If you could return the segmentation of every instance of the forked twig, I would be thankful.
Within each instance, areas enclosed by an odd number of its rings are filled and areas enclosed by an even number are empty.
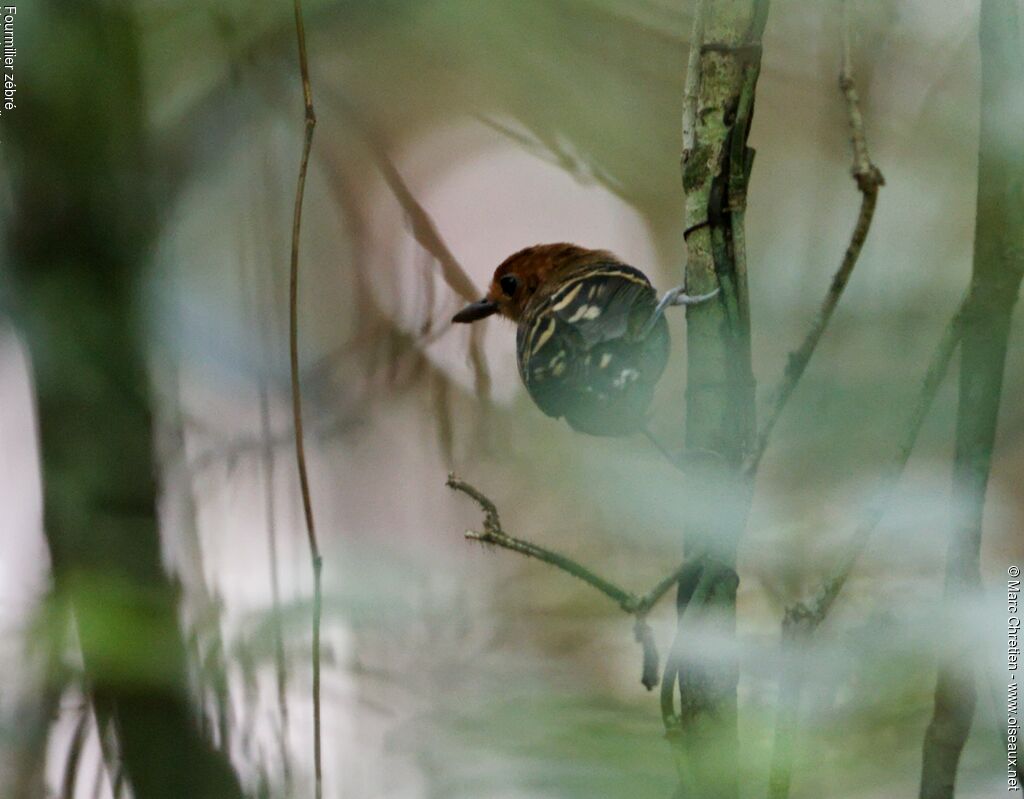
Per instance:
[[[295,21],[304,104],[304,136],[294,204],[291,247],[289,325],[290,371],[295,440],[296,458],[314,581],[314,593],[312,631],[313,636],[312,647],[313,669],[312,700],[313,705],[315,794],[316,799],[322,798],[322,761],[320,675],[320,634],[322,603],[322,560],[317,539],[303,438],[302,401],[299,373],[298,326],[298,283],[299,249],[304,192],[314,130],[316,123],[309,72],[301,0],[294,0]]]
[[[483,531],[466,531],[465,538],[501,547],[544,562],[583,581],[616,603],[620,609],[636,618],[634,632],[637,642],[642,645],[644,654],[644,670],[642,682],[650,690],[657,684],[658,656],[652,633],[646,623],[646,616],[653,607],[694,565],[686,561],[643,594],[638,595],[625,589],[597,574],[571,558],[525,540],[510,535],[504,531],[496,505],[481,490],[449,473],[446,484],[449,488],[464,493],[478,503],[484,513]]]
[[[846,103],[853,154],[852,174],[862,195],[862,201],[855,226],[841,263],[834,276],[816,317],[800,346],[790,354],[783,375],[774,391],[770,410],[745,465],[746,474],[754,476],[767,447],[771,434],[803,374],[839,302],[861,253],[873,219],[879,190],[885,182],[881,172],[869,157],[859,99],[852,71],[849,24],[845,0],[841,0],[841,65],[839,86]]]

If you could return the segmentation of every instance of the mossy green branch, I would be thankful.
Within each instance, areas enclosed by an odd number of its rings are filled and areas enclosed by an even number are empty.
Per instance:
[[[717,0],[698,5],[684,108],[682,183],[685,196],[683,227],[687,251],[685,281],[688,292],[703,293],[721,288],[719,298],[687,310],[687,342],[686,443],[688,450],[703,453],[714,466],[687,475],[704,506],[686,527],[686,557],[715,565],[678,592],[676,637],[663,683],[663,716],[676,753],[681,795],[732,797],[737,795],[738,732],[736,725],[737,666],[731,656],[698,658],[682,649],[689,625],[711,615],[723,626],[734,627],[737,578],[735,570],[736,547],[749,510],[750,490],[741,468],[755,433],[755,399],[751,365],[749,311],[743,213],[753,153],[747,146],[761,55],[761,38],[769,9],[766,0]],[[672,695],[678,682],[678,711]]]

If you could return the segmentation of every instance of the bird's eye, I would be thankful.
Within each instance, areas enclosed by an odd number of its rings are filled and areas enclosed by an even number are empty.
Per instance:
[[[517,289],[519,285],[519,280],[514,274],[505,274],[499,280],[499,285],[503,293],[507,296],[511,297]]]

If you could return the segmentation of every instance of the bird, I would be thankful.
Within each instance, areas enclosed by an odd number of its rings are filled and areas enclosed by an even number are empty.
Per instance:
[[[655,388],[667,365],[671,341],[664,312],[668,306],[701,303],[719,292],[689,297],[681,286],[669,291],[660,299],[645,273],[627,264],[608,251],[563,242],[526,247],[506,258],[496,269],[485,297],[454,314],[453,323],[471,323],[496,314],[517,323],[516,345],[519,374],[532,400],[548,417],[563,418],[576,431],[595,436],[624,436],[647,431],[648,414]]]

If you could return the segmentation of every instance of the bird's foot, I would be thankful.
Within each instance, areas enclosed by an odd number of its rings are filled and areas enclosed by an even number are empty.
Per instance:
[[[669,306],[690,305],[696,305],[708,301],[720,293],[719,287],[708,293],[697,295],[688,295],[685,290],[685,286],[679,286],[672,289],[668,290],[659,302],[658,310],[664,310],[664,308]]]
[[[711,292],[699,295],[688,295],[685,290],[685,286],[678,286],[669,290],[662,296],[650,318],[644,327],[640,337],[645,336],[651,332],[668,307],[673,306],[682,306],[696,305],[706,302],[720,293],[719,287]]]

